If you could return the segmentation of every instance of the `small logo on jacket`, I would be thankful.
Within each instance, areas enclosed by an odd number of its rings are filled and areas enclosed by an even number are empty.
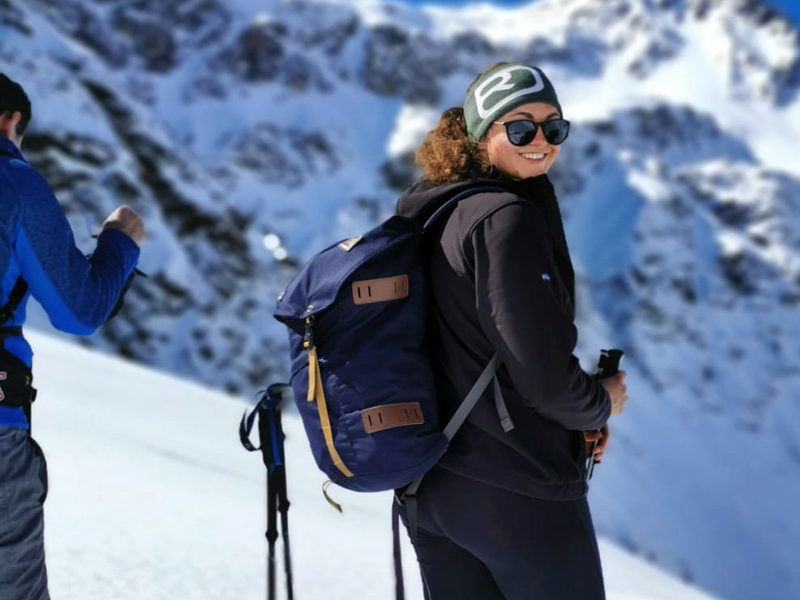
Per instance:
[[[550,281],[551,279],[550,275],[546,273],[542,273],[541,276],[542,280],[545,281]]]
[[[7,373],[5,372],[0,372],[0,380],[6,380],[7,378]],[[0,388],[0,402],[2,402],[5,398],[5,396],[2,390],[2,388]]]

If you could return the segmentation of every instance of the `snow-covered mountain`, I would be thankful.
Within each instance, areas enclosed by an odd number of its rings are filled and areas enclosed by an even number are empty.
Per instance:
[[[616,422],[610,454],[596,473],[591,496],[599,531],[659,564],[729,599],[800,598],[800,577],[795,558],[800,529],[796,505],[800,495],[800,185],[800,34],[787,20],[755,0],[544,0],[525,7],[414,8],[370,0],[171,0],[0,0],[0,66],[25,84],[34,102],[34,121],[23,150],[53,184],[83,246],[118,201],[128,202],[143,215],[149,233],[141,265],[152,277],[135,285],[122,314],[86,342],[216,386],[248,393],[285,374],[284,333],[269,317],[276,296],[302,260],[330,243],[363,231],[392,210],[397,191],[414,178],[413,151],[444,108],[462,103],[464,90],[478,72],[498,60],[524,60],[542,66],[554,82],[574,130],[553,172],[579,277],[581,352],[589,368],[600,347],[624,347],[632,400]]]
[[[51,489],[46,504],[46,549],[52,597],[67,600],[256,600],[265,598],[266,558],[265,473],[260,454],[247,454],[240,445],[235,430],[246,404],[187,382],[36,334],[31,338],[41,355],[37,377],[44,402],[36,409],[35,435],[46,450]],[[380,599],[393,597],[394,584],[391,557],[391,493],[359,494],[342,490],[331,491],[344,506],[344,514],[336,513],[323,499],[320,486],[325,477],[316,467],[297,413],[285,416],[290,535],[296,597],[300,600]],[[710,600],[714,599],[603,538],[600,542],[609,600]],[[415,559],[406,535],[402,537],[407,600],[421,600],[423,596]],[[281,542],[278,546],[279,598],[284,598]],[[91,372],[97,376],[75,379],[74,372]]]

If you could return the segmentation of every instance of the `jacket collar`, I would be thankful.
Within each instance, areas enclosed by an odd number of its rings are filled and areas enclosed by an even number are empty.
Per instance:
[[[20,159],[24,159],[20,151],[15,144],[4,135],[0,133],[0,154],[4,154]]]
[[[473,187],[502,187],[526,199],[538,202],[542,201],[542,197],[555,199],[553,187],[546,175],[522,180],[515,180],[504,176],[495,171],[489,175],[477,178],[473,178],[451,183],[437,184],[424,179],[418,181],[403,193],[398,201],[397,208],[397,213],[423,223],[441,206],[449,199],[461,192]]]

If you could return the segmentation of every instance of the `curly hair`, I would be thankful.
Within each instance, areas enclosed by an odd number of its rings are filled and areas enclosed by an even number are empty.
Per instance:
[[[425,139],[416,152],[416,162],[423,167],[424,177],[434,183],[454,182],[492,173],[493,167],[489,162],[485,142],[477,142],[468,136],[463,108],[454,107],[446,110],[441,116],[436,128],[428,132]],[[497,67],[509,63],[499,62],[486,69],[469,85],[468,92],[487,73]]]

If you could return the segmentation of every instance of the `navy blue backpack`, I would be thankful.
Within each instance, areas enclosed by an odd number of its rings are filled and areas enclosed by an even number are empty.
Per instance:
[[[394,216],[362,236],[334,244],[310,259],[279,298],[274,317],[289,327],[291,362],[291,384],[316,463],[332,482],[351,490],[372,492],[399,488],[419,479],[440,459],[451,439],[489,383],[495,380],[495,399],[505,430],[513,428],[495,379],[496,357],[492,360],[446,428],[440,427],[433,374],[425,344],[429,286],[426,280],[426,257],[422,250],[425,233],[440,219],[447,216],[461,199],[476,193],[499,190],[495,188],[472,188],[447,201],[423,226],[408,217]]]

